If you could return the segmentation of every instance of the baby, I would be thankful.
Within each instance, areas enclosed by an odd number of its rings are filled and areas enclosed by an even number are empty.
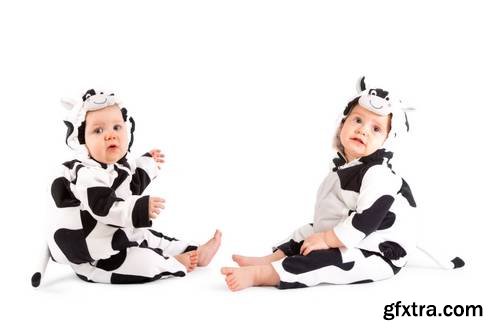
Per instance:
[[[164,199],[143,194],[144,190],[157,175],[164,158],[160,150],[154,149],[133,161],[128,160],[128,152],[132,146],[135,123],[113,93],[96,92],[92,89],[86,92],[81,103],[62,101],[72,111],[65,124],[68,128],[66,143],[74,149],[80,149],[83,153],[81,158],[63,163],[62,174],[52,182],[51,192],[59,215],[48,243],[50,255],[55,261],[70,265],[79,278],[89,282],[121,284],[147,282],[170,276],[183,276],[198,266],[207,266],[219,249],[222,234],[217,230],[212,238],[199,247],[163,234],[150,228],[152,223],[164,207]],[[36,286],[40,284],[41,272],[31,282]]]
[[[389,278],[397,274],[407,261],[407,254],[414,248],[412,214],[410,210],[416,205],[408,184],[392,170],[390,161],[393,156],[392,149],[396,140],[409,129],[406,111],[401,102],[382,89],[367,89],[363,77],[358,84],[358,95],[346,106],[334,140],[334,148],[338,153],[331,170],[319,188],[315,208],[314,223],[307,224],[297,230],[284,241],[275,246],[272,254],[262,257],[249,257],[233,254],[233,260],[241,267],[237,268],[225,267],[221,269],[230,290],[235,291],[252,286],[275,286],[282,289],[314,286],[321,283],[348,284],[371,282]]]

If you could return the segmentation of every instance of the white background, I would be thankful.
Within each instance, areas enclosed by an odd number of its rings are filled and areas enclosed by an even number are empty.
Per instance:
[[[1,331],[81,332],[144,331],[317,331],[334,332],[367,329],[417,332],[432,329],[491,331],[498,326],[498,193],[497,163],[499,79],[498,11],[490,1],[453,2],[353,1],[338,3],[326,1],[142,1],[138,5],[121,1],[4,1],[0,6],[0,133],[2,189],[1,194]],[[284,291],[271,288],[253,288],[237,293],[228,292],[218,268],[231,264],[231,253],[265,255],[270,246],[298,226],[311,221],[316,191],[327,170],[332,154],[330,146],[337,116],[355,93],[354,84],[359,75],[366,75],[368,81],[388,82],[419,111],[411,115],[412,137],[396,170],[408,180],[419,206],[420,238],[466,260],[464,269],[452,271],[410,267],[391,280],[366,285],[330,286]],[[50,262],[42,287],[34,290],[28,282],[42,246],[46,223],[50,218],[49,178],[60,163],[73,157],[64,144],[65,127],[59,99],[64,96],[77,98],[89,87],[111,89],[119,94],[138,123],[133,153],[140,154],[156,146],[166,151],[167,162],[150,193],[167,198],[167,208],[155,224],[156,228],[176,237],[202,242],[218,227],[223,231],[223,244],[212,264],[183,279],[168,279],[145,285],[115,286],[82,283],[68,268]],[[400,317],[390,321],[382,320],[384,305],[398,301],[436,306],[482,304],[485,316],[473,318]]]

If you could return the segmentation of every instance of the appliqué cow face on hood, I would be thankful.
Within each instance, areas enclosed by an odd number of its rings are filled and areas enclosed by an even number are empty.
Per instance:
[[[94,89],[89,89],[82,97],[83,103],[82,107],[88,111],[90,111],[104,108],[108,106],[116,104],[114,93],[106,93],[101,91],[96,93]]]

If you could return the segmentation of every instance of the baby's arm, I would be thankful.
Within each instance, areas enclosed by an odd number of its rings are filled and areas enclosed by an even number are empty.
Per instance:
[[[382,165],[377,165],[371,167],[365,174],[363,178],[355,211],[350,214],[346,219],[335,226],[333,230],[335,235],[342,244],[349,248],[354,247],[361,241],[369,235],[380,228],[381,224],[386,218],[393,203],[402,185],[402,179],[392,173],[390,169]]]
[[[372,166],[366,173],[363,178],[356,207],[356,211],[352,212],[346,219],[329,231],[315,233],[306,238],[300,249],[300,254],[307,255],[312,251],[324,249],[343,247],[354,247],[368,235],[377,230],[389,211],[402,184],[402,179],[396,176],[385,166]]]
[[[157,175],[160,168],[160,164],[164,163],[164,156],[159,149],[153,149],[147,153],[136,159],[136,165],[135,170],[133,170],[132,178],[130,187],[133,195],[140,195]]]
[[[150,196],[143,196],[133,195],[126,199],[118,198],[115,192],[111,187],[111,180],[109,174],[103,170],[88,168],[84,167],[79,171],[77,180],[75,185],[72,185],[72,190],[76,198],[80,201],[83,208],[89,212],[93,218],[102,223],[122,227],[149,227],[153,224],[150,219],[150,212],[158,211],[160,207],[156,205],[150,208]]]

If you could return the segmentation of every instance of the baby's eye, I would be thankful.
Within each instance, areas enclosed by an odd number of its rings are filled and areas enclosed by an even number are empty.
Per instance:
[[[114,125],[113,129],[117,131],[121,130],[122,128],[122,126],[120,125]]]
[[[359,117],[355,117],[354,119],[355,123],[359,123],[358,124],[362,123],[362,119]]]
[[[93,132],[97,134],[102,134],[103,133],[103,129],[99,127],[99,128],[94,129],[94,131]]]
[[[373,131],[377,133],[381,131],[381,128],[376,126],[373,128]]]

